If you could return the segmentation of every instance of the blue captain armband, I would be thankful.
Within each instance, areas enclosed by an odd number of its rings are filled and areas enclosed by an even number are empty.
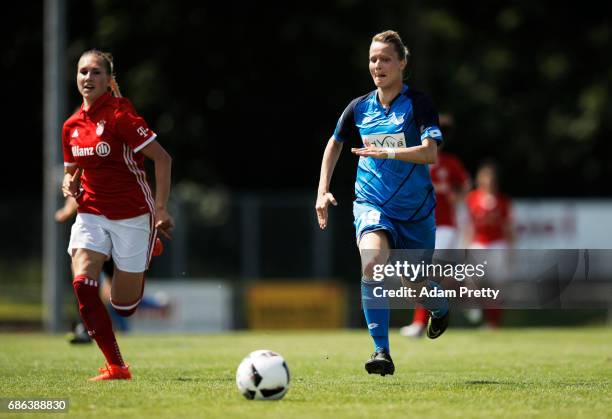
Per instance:
[[[443,138],[442,133],[439,127],[437,126],[428,126],[430,127],[423,128],[421,131],[421,141],[428,137],[438,142],[441,142]]]

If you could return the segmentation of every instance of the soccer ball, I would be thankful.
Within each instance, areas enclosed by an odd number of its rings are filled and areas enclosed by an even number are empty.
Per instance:
[[[285,395],[288,389],[290,380],[290,375],[288,367],[283,357],[279,354],[270,350],[257,350],[249,354],[239,365],[236,374],[236,382],[239,390],[244,397],[250,400],[279,400]]]

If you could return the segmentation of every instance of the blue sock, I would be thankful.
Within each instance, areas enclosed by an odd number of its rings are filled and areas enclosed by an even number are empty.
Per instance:
[[[129,331],[130,327],[129,326],[129,322],[127,318],[120,316],[110,304],[107,304],[106,307],[109,314],[111,318],[113,324],[119,332],[120,331],[125,332]]]
[[[427,297],[421,304],[431,313],[432,317],[437,318],[442,317],[448,313],[449,309],[449,300],[445,297]],[[443,290],[443,287],[439,284],[431,280],[427,280],[426,283],[427,288],[431,291],[433,289],[439,290]]]
[[[147,308],[156,309],[163,308],[164,306],[165,305],[159,303],[156,299],[152,297],[147,295],[143,295],[141,301],[139,305],[139,308],[143,309],[149,309]]]
[[[374,288],[381,287],[384,289],[384,282],[380,281],[369,281],[362,278],[361,286],[362,306],[369,332],[374,342],[375,350],[384,349],[390,354],[388,333],[390,313],[388,298],[374,297]]]

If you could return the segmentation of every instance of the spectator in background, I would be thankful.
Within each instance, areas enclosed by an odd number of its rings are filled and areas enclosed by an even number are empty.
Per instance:
[[[456,204],[462,200],[471,187],[470,178],[460,159],[453,154],[443,151],[444,146],[453,138],[453,115],[444,112],[439,119],[442,132],[444,136],[444,141],[438,148],[438,162],[429,166],[431,178],[434,186],[436,198],[436,207],[435,212],[436,226],[435,249],[453,249],[458,245],[459,237],[456,219],[455,208]],[[410,337],[418,337],[423,336],[430,312],[420,305],[416,305],[414,312],[412,324],[400,328],[400,335]]]
[[[465,241],[470,249],[507,249],[512,247],[514,240],[511,221],[511,203],[509,198],[500,191],[499,184],[498,170],[495,163],[489,160],[480,165],[476,175],[476,189],[468,193],[466,197],[466,205],[469,216],[469,222],[466,229],[466,236]],[[492,328],[500,327],[502,313],[501,309],[485,308],[484,313],[486,325]],[[479,321],[477,308],[467,317],[475,322]]]

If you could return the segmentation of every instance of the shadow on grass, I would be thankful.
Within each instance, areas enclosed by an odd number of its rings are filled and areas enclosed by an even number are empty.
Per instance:
[[[232,382],[236,379],[232,377],[227,378],[223,377],[224,378],[202,377],[178,377],[174,379],[174,381],[185,382],[198,382],[205,381],[208,383],[212,383],[216,382],[221,383]]]
[[[465,384],[470,385],[509,385],[514,383],[501,381],[483,380],[469,380],[471,381],[466,381]]]

